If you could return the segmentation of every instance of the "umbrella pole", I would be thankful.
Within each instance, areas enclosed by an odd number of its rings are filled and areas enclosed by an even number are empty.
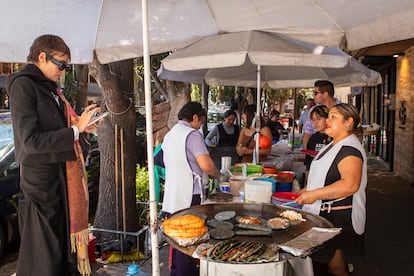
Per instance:
[[[119,159],[118,154],[118,126],[116,123],[115,127],[114,140],[115,160],[115,190],[116,188],[115,195],[115,203],[116,209],[115,207],[116,217],[116,230],[119,231],[119,183],[118,166],[119,168],[118,159]]]
[[[259,161],[259,156],[260,130],[261,126],[260,125],[260,109],[261,87],[260,82],[261,84],[261,66],[257,64],[257,81],[256,110],[256,119],[255,117],[256,123],[256,128],[257,136],[256,134],[255,153],[255,160],[254,164],[257,164]]]
[[[150,76],[151,65],[149,51],[149,41],[148,10],[147,0],[142,0],[142,21],[143,43],[144,76],[145,105],[146,113],[146,122],[147,144],[148,163],[149,183],[149,194],[150,220],[152,259],[152,276],[160,276],[159,255],[158,232],[157,209],[155,194],[154,166],[153,147],[153,136],[152,113],[151,81]]]
[[[204,80],[203,79],[203,83],[201,85],[202,104],[202,105],[205,109],[207,113],[208,111],[208,91],[206,88],[207,86]],[[207,126],[207,120],[204,120],[202,128],[204,137],[206,136],[208,131]]]
[[[121,177],[122,197],[122,209],[123,227],[123,231],[124,233],[127,229],[126,224],[126,202],[125,198],[126,194],[125,189],[125,180],[124,161],[124,143],[123,128],[121,128],[120,131],[120,144],[121,170]],[[126,237],[125,233],[124,235],[124,239]]]
[[[294,95],[293,100],[294,98],[294,102],[293,107],[294,105],[293,114],[293,118],[292,122],[293,120],[292,133],[292,151],[294,151],[295,135],[295,117],[296,105],[297,89],[296,87],[294,90]]]

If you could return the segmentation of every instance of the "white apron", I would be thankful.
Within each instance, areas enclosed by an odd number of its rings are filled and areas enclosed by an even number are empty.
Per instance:
[[[365,191],[367,183],[367,163],[365,151],[362,146],[358,138],[354,135],[350,135],[334,145],[331,143],[324,147],[312,161],[308,177],[307,188],[308,191],[324,187],[325,179],[331,165],[342,146],[350,146],[359,150],[363,157],[363,168],[360,186],[357,192],[353,194],[352,209],[352,222],[355,233],[361,234],[365,232],[366,214],[366,195]],[[303,206],[303,210],[319,215],[322,202],[320,199],[311,204],[306,204]],[[322,158],[318,159],[319,156],[325,152],[327,153]],[[340,198],[331,201],[330,203],[344,199]]]
[[[188,136],[191,132],[196,130],[186,125],[178,123],[167,133],[162,144],[164,162],[166,165],[166,170],[164,196],[162,209],[166,212],[173,213],[179,210],[189,208],[192,200],[194,183],[200,187],[202,201],[203,197],[204,188],[202,183],[205,178],[204,173],[202,177],[192,171],[186,153],[186,141]]]

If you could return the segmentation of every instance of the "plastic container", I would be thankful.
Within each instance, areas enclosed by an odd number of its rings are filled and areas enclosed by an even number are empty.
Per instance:
[[[277,182],[280,183],[286,183],[293,182],[294,178],[295,180],[296,173],[292,171],[280,171],[282,172],[278,172],[275,177]]]
[[[260,175],[263,171],[263,166],[261,165],[249,163],[245,163],[247,164],[247,169],[246,174],[247,176],[253,174],[259,173]],[[243,164],[239,163],[237,164],[230,168],[231,173],[240,173],[241,176],[242,174],[242,170]]]
[[[240,195],[239,190],[240,192],[240,189],[244,188],[244,184],[246,180],[249,180],[249,178],[239,177],[231,177],[229,181],[230,187],[230,193],[234,196],[238,196]]]
[[[299,198],[299,194],[288,192],[275,192],[274,194],[273,192],[271,199],[271,203],[278,205],[300,209],[302,208],[302,205],[300,205],[294,202],[291,201],[294,201],[298,196]]]
[[[244,183],[245,197],[245,202],[252,203],[269,203],[271,202],[272,190],[272,183],[267,181],[253,180],[251,181],[247,181]]]
[[[128,270],[126,274],[126,276],[148,276],[148,273],[144,272],[145,271],[140,270],[139,266],[136,264],[132,264],[128,266]]]
[[[275,174],[277,173],[277,169],[274,167],[263,167],[263,173],[268,174]]]
[[[219,184],[221,192],[230,193],[230,186],[229,182],[223,182]]]
[[[292,192],[293,186],[293,182],[289,182],[291,183],[276,183],[276,187],[275,192]]]
[[[265,177],[261,178],[256,178],[253,180],[258,180],[271,182],[272,184],[272,192],[276,192],[276,185],[277,183],[275,179],[270,177]]]
[[[275,192],[292,192],[293,184],[293,182],[296,176],[295,172],[289,171],[282,171],[278,173],[277,173],[275,177],[276,179],[276,188]]]
[[[231,160],[232,162],[231,156],[222,156],[221,159],[221,169],[222,171],[226,171],[231,168]]]

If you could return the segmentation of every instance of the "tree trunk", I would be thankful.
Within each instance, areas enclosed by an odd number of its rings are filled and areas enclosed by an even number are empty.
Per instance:
[[[88,78],[89,70],[87,65],[75,65],[79,68],[76,70],[77,74],[78,86],[78,91],[80,91],[81,92],[77,94],[76,103],[76,110],[78,114],[81,114],[81,109],[88,105],[87,100],[88,82]]]
[[[170,106],[167,120],[162,120],[161,122],[157,122],[157,128],[154,132],[154,144],[162,142],[165,135],[178,121],[178,113],[184,104],[191,100],[190,93],[191,95],[191,85],[186,83],[170,81],[165,81],[165,88],[163,85],[164,82],[161,82],[156,75],[157,74],[152,74],[156,88],[166,97],[169,105]],[[160,114],[153,114],[153,120],[158,119],[161,114],[161,112],[165,112],[166,108],[156,108],[155,111],[160,111]]]
[[[93,63],[88,66],[91,74],[96,80],[102,92],[102,109],[111,112],[109,116],[99,122],[98,129],[98,141],[100,153],[100,174],[99,195],[97,209],[94,224],[95,228],[111,229],[115,229],[127,231],[138,231],[138,214],[136,204],[136,186],[135,181],[136,167],[136,148],[135,137],[136,121],[134,104],[131,97],[127,97],[122,91],[128,91],[132,93],[133,89],[133,69],[131,60],[116,63],[110,66],[100,64],[97,60],[95,55]],[[118,150],[118,168],[115,167],[115,140]],[[122,195],[122,174],[124,177],[125,193]],[[120,131],[115,139],[115,128],[116,124]],[[121,170],[121,160],[124,160],[124,171]],[[125,200],[125,211],[123,211],[122,201]],[[121,141],[120,135],[121,130],[123,133],[123,141]],[[123,221],[123,213],[125,213],[125,229]],[[118,182],[115,178],[115,172],[118,173]],[[123,153],[121,153],[121,142],[123,146]]]

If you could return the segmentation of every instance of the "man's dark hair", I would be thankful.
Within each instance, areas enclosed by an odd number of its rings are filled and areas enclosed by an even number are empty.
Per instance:
[[[52,35],[46,34],[48,35],[43,35],[38,37],[34,40],[30,49],[29,55],[27,57],[27,62],[38,62],[39,53],[44,52],[47,54],[52,56],[57,53],[67,55],[70,60],[71,57],[70,50],[66,43],[65,43],[63,39],[56,35]]]
[[[192,122],[193,120],[193,115],[195,115],[195,114],[202,118],[203,116],[205,119],[206,114],[206,110],[204,109],[200,103],[196,102],[188,102],[182,107],[178,114],[178,119],[181,120],[186,120],[184,121]]]
[[[274,116],[280,116],[280,112],[276,110],[272,110],[269,115],[269,118],[272,118]]]
[[[314,85],[314,86],[319,88],[320,92],[328,92],[328,94],[332,97],[334,97],[334,87],[333,83],[327,80],[317,80]]]

